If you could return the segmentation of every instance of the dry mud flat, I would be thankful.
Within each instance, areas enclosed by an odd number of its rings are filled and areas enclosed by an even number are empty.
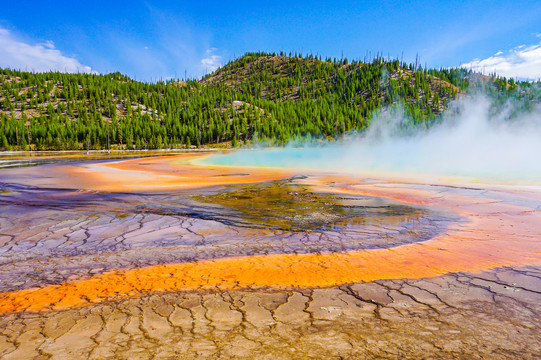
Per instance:
[[[501,268],[476,274],[450,274],[430,279],[410,280],[387,280],[314,289],[259,289],[153,294],[115,302],[102,303],[75,309],[46,313],[22,313],[3,316],[0,321],[2,357],[7,359],[46,358],[134,359],[265,358],[271,359],[338,358],[452,358],[485,359],[515,358],[528,359],[538,358],[541,351],[539,315],[541,311],[541,273],[537,267]]]
[[[0,203],[0,357],[8,359],[45,358],[97,359],[293,358],[539,358],[541,354],[541,193],[536,188],[430,185],[314,174],[302,177],[288,170],[208,168],[191,164],[188,157],[131,160],[106,164],[51,165],[0,172],[2,191]]]

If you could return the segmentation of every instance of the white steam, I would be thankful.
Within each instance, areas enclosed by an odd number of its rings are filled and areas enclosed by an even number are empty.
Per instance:
[[[538,105],[533,111],[516,116],[510,116],[515,110],[509,103],[498,113],[492,114],[490,101],[483,96],[458,100],[444,117],[442,122],[427,129],[412,131],[404,126],[406,120],[401,115],[388,111],[374,118],[368,130],[363,135],[350,135],[339,141],[317,146],[307,145],[301,148],[292,144],[284,148],[234,152],[230,154],[212,157],[208,160],[215,164],[261,166],[275,166],[312,169],[328,171],[376,173],[383,172],[400,176],[463,177],[483,180],[525,183],[541,183],[541,110]]]

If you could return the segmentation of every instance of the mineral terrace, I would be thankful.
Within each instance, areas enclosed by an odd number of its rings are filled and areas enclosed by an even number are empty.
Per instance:
[[[82,160],[0,170],[0,358],[5,359],[254,359],[434,358],[439,359],[536,359],[541,357],[541,193],[538,187],[440,181],[435,182],[300,171],[295,169],[238,168],[203,165],[196,161],[207,155],[183,154],[177,156],[108,161]]]

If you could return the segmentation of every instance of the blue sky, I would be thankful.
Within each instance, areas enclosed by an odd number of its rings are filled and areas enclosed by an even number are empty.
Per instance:
[[[417,53],[422,63],[432,67],[471,66],[487,73],[494,71],[506,76],[535,79],[541,78],[541,2],[537,1],[293,1],[127,1],[57,2],[20,0],[4,3],[0,15],[0,66],[39,71],[50,69],[64,71],[94,71],[100,73],[119,71],[139,80],[152,81],[174,77],[199,77],[247,51],[294,52],[312,53],[332,57],[364,58],[379,53],[414,63]]]

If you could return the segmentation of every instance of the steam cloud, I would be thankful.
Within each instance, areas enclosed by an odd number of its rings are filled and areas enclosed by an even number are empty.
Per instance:
[[[271,166],[314,169],[326,171],[369,174],[382,172],[400,176],[456,177],[490,181],[532,184],[541,184],[541,110],[539,104],[530,112],[516,115],[516,109],[508,102],[499,113],[493,113],[490,100],[482,95],[457,100],[444,116],[443,121],[427,129],[412,129],[404,126],[407,120],[399,113],[387,110],[373,119],[366,133],[346,136],[340,141],[317,145],[307,145],[291,144],[282,148],[237,151],[229,154],[212,156],[208,161],[215,164],[249,166]]]

